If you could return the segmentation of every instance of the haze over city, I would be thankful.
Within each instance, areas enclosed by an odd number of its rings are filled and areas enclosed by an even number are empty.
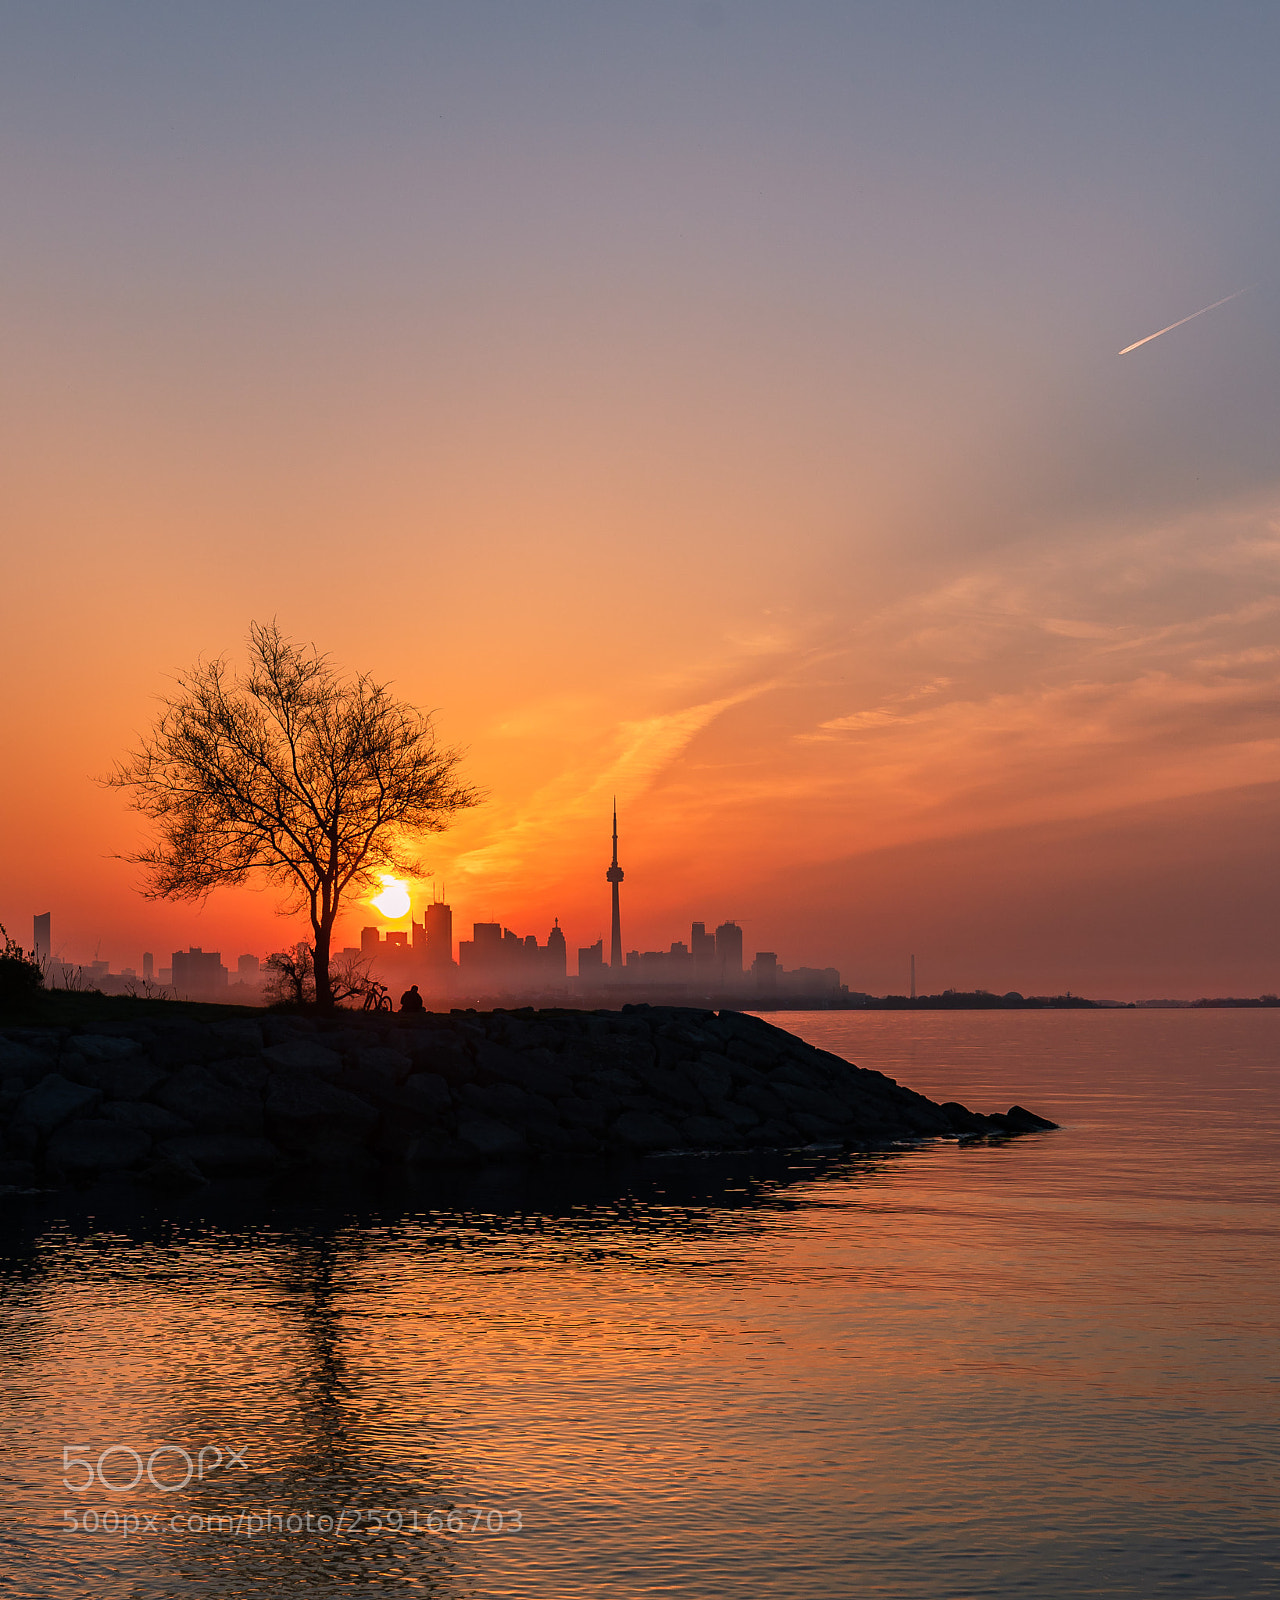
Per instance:
[[[21,936],[48,909],[69,957],[133,964],[145,949],[271,950],[290,936],[267,893],[219,890],[202,909],[143,901],[127,855],[144,830],[100,778],[153,716],[154,695],[198,654],[240,656],[250,619],[266,617],[429,710],[486,797],[426,852],[460,924],[495,920],[545,936],[557,916],[572,950],[609,935],[607,818],[615,792],[626,824],[628,947],[663,948],[699,918],[738,921],[748,942],[876,993],[903,988],[912,951],[926,985],[1135,998],[1275,990],[1277,738],[1274,176],[1276,13],[1235,6],[1220,30],[1196,7],[582,7],[387,9],[374,29],[353,9],[14,10],[0,55],[5,361],[4,748],[2,921]],[[353,907],[338,942],[355,944],[369,910]]]

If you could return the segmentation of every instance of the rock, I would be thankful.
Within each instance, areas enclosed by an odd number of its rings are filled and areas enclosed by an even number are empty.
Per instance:
[[[736,1127],[729,1121],[712,1116],[692,1116],[683,1120],[680,1126],[683,1139],[696,1146],[708,1146],[716,1148],[732,1147],[741,1143],[742,1139]]]
[[[436,1032],[425,1039],[414,1041],[410,1052],[415,1070],[440,1076],[450,1083],[470,1077],[473,1071],[473,1063],[462,1042],[452,1033]]]
[[[692,1080],[704,1098],[711,1102],[728,1098],[733,1085],[732,1064],[727,1058],[707,1051],[692,1068]]]
[[[609,1119],[610,1110],[619,1109],[605,1105],[596,1100],[588,1100],[573,1095],[556,1100],[555,1105],[561,1124],[571,1129],[578,1128],[594,1133],[602,1133]]]
[[[695,1113],[702,1110],[704,1102],[702,1093],[683,1073],[657,1066],[647,1070],[644,1076],[645,1086],[662,1099],[688,1113]]]
[[[25,1043],[0,1037],[0,1078],[7,1079],[13,1077],[21,1080],[24,1087],[32,1086],[55,1065],[57,1050],[56,1039],[51,1049],[38,1050]]]
[[[46,1150],[46,1163],[52,1171],[74,1173],[98,1170],[126,1168],[141,1160],[151,1147],[151,1137],[142,1129],[109,1119],[75,1119],[60,1126],[51,1134]]]
[[[396,1050],[379,1046],[365,1047],[359,1051],[357,1057],[357,1071],[362,1078],[376,1078],[395,1083],[403,1082],[413,1073],[414,1063],[411,1057]]]
[[[453,1101],[449,1086],[444,1077],[428,1072],[414,1072],[404,1081],[403,1092],[410,1107],[432,1114],[444,1113],[452,1108]]]
[[[459,1102],[482,1113],[518,1126],[534,1115],[553,1120],[557,1117],[555,1107],[551,1101],[529,1093],[515,1084],[503,1082],[490,1084],[463,1084],[458,1092]]]
[[[24,1094],[18,1106],[15,1120],[30,1125],[42,1134],[47,1134],[60,1124],[75,1116],[83,1116],[95,1108],[103,1098],[102,1090],[72,1082],[58,1073],[49,1073],[33,1088]]]
[[[157,1138],[190,1131],[190,1125],[172,1112],[161,1106],[148,1101],[106,1101],[99,1107],[99,1116],[138,1128]]]
[[[259,1098],[270,1079],[272,1070],[260,1053],[252,1056],[225,1057],[211,1061],[207,1069],[214,1077],[236,1089],[249,1093]]]
[[[239,1133],[254,1135],[261,1133],[263,1125],[263,1103],[256,1094],[233,1087],[217,1079],[203,1066],[187,1066],[174,1073],[156,1092],[154,1097],[158,1104],[201,1131]]]
[[[299,1074],[311,1074],[325,1079],[335,1077],[342,1071],[342,1056],[314,1040],[295,1039],[285,1042],[274,1044],[264,1050],[263,1055],[273,1068]]]
[[[95,1062],[117,1061],[139,1053],[140,1047],[137,1041],[126,1037],[86,1034],[72,1036],[67,1042],[67,1049]]]
[[[269,1015],[262,1020],[263,1035],[268,1045],[273,1047],[298,1041],[304,1036],[312,1036],[318,1032],[317,1023],[310,1018],[299,1015]]]
[[[797,1111],[792,1113],[790,1120],[809,1141],[827,1144],[840,1144],[843,1140],[843,1134],[841,1129],[824,1119],[804,1111]]]
[[[1022,1133],[1057,1129],[1059,1125],[1035,1114],[1018,1105],[1014,1105],[1004,1114],[1003,1121],[1007,1130],[1013,1133]]]
[[[164,1140],[157,1147],[157,1154],[174,1161],[181,1170],[193,1165],[199,1174],[216,1177],[266,1171],[284,1165],[281,1152],[265,1138],[229,1133],[194,1133]]]
[[[728,1100],[712,1103],[710,1107],[712,1116],[727,1121],[740,1131],[757,1127],[761,1120],[758,1114],[749,1107]]]
[[[192,1020],[177,1020],[158,1027],[149,1053],[156,1065],[168,1071],[187,1065],[200,1064],[227,1053],[226,1046],[213,1036],[210,1028]]]
[[[739,1103],[749,1107],[765,1120],[785,1119],[787,1115],[787,1104],[780,1096],[767,1087],[747,1086],[737,1090],[735,1097]]]
[[[141,1180],[158,1188],[177,1190],[188,1189],[206,1185],[209,1181],[192,1160],[174,1152],[162,1149],[155,1152],[140,1171],[139,1176]]]
[[[259,1023],[246,1019],[211,1024],[210,1031],[212,1037],[226,1047],[228,1054],[255,1056],[262,1051],[264,1043],[262,1027]]]
[[[838,1125],[850,1120],[850,1109],[833,1096],[821,1090],[798,1086],[788,1080],[775,1080],[770,1087],[786,1105],[791,1114],[791,1120],[796,1120],[794,1112],[801,1111],[824,1120],[829,1124]]]
[[[566,1128],[559,1123],[548,1119],[536,1118],[527,1123],[524,1131],[528,1142],[538,1151],[556,1155],[587,1156],[599,1154],[601,1148],[599,1141],[583,1128]]]
[[[468,1145],[464,1147],[457,1142],[434,1133],[426,1133],[412,1139],[405,1150],[403,1158],[407,1165],[414,1167],[451,1167],[473,1163],[481,1158],[475,1147]]]
[[[524,1154],[528,1148],[523,1135],[504,1123],[493,1118],[474,1113],[463,1113],[459,1119],[459,1138],[482,1156],[489,1159],[509,1158]]]
[[[984,1131],[984,1123],[975,1114],[958,1102],[946,1102],[940,1108],[952,1131],[961,1134],[979,1134]]]
[[[612,1132],[617,1141],[629,1148],[641,1151],[677,1148],[681,1142],[681,1136],[675,1128],[658,1116],[642,1111],[630,1110],[622,1113],[613,1123]]]
[[[265,1107],[267,1131],[286,1151],[302,1159],[319,1163],[349,1163],[357,1157],[376,1129],[379,1114],[375,1108],[362,1099],[321,1080],[293,1077],[273,1079],[267,1092]]]
[[[106,1098],[114,1100],[144,1099],[165,1078],[165,1072],[148,1057],[135,1054],[112,1056],[87,1057],[78,1052],[65,1054],[62,1061],[64,1075],[84,1085],[99,1089]]]

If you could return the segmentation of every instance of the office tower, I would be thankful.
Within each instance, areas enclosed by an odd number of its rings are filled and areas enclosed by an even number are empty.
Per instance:
[[[260,962],[258,957],[251,954],[239,956],[237,963],[237,969],[240,982],[250,981],[258,976],[260,969]]]
[[[731,982],[740,979],[743,971],[743,937],[741,928],[730,920],[716,928],[714,939],[717,972],[720,978]]]
[[[36,961],[43,963],[49,959],[51,952],[51,913],[47,912],[34,917],[34,938],[33,945]]]
[[[701,922],[694,922],[691,927],[690,947],[695,977],[709,979],[714,976],[715,966],[716,944],[715,937],[706,933],[705,924]]]
[[[427,962],[434,967],[447,967],[452,965],[453,957],[452,919],[451,906],[441,901],[428,904],[424,910],[424,922]]]
[[[181,995],[210,997],[226,990],[228,976],[227,970],[221,963],[220,952],[205,952],[199,947],[191,947],[187,952],[177,951],[172,954],[172,983]]]
[[[369,926],[363,928],[361,932],[361,949],[362,955],[376,955],[381,945],[381,937],[377,926]]]
[[[601,939],[591,946],[578,948],[578,978],[598,982],[602,980],[604,971],[603,952],[603,940]]]
[[[565,938],[556,918],[552,929],[549,933],[545,952],[546,970],[549,977],[556,978],[564,978],[567,974],[567,948]]]
[[[752,965],[757,993],[763,995],[775,995],[777,990],[778,966],[777,955],[773,952],[757,952]]]
[[[624,965],[620,925],[619,885],[623,880],[624,874],[618,863],[618,847],[616,803],[615,797],[613,813],[613,850],[612,863],[606,874],[606,878],[612,887],[612,910],[610,967],[620,973]]]
[[[142,974],[144,981],[152,981],[154,977],[154,957],[152,952],[144,952],[142,960]]]

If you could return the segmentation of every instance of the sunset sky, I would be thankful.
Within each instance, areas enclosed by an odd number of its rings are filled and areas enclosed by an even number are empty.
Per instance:
[[[489,918],[543,938],[557,915],[573,950],[608,932],[609,802],[620,804],[625,945],[650,950],[731,916],[787,966],[836,964],[854,989],[904,989],[912,951],[925,989],[986,987],[1129,998],[1279,991],[1277,803],[1280,799],[1280,103],[1280,8],[1263,4],[498,4],[12,6],[0,21],[1,659],[0,921],[29,942],[33,912],[52,911],[55,950],[120,966],[185,945],[262,953],[296,936],[266,893],[216,893],[204,907],[149,903],[116,853],[138,848],[142,823],[96,782],[147,725],[168,676],[206,653],[242,659],[249,622],[268,619],[429,708],[488,800],[427,852],[462,930]],[[1125,356],[1121,348],[1247,285],[1249,292]],[[354,906],[339,942],[374,916]]]

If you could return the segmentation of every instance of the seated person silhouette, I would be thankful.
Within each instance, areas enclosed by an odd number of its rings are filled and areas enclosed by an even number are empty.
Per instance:
[[[416,984],[402,995],[399,1008],[402,1013],[424,1012],[425,1006]]]

